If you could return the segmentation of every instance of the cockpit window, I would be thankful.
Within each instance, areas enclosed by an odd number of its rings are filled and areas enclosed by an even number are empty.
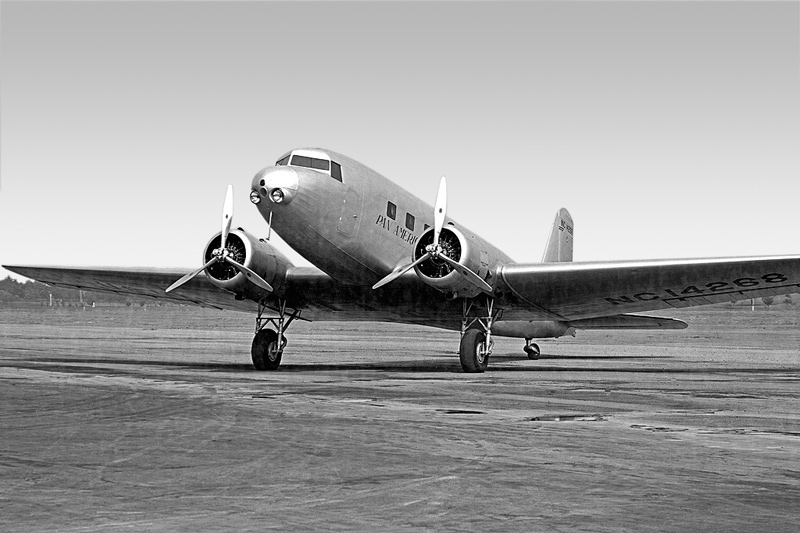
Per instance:
[[[335,179],[341,182],[342,180],[341,166],[337,163],[335,162],[331,162],[331,176]]]
[[[294,155],[291,160],[292,165],[315,169],[317,170],[330,171],[330,162],[327,160],[298,155]]]
[[[341,165],[330,160],[326,153],[316,150],[295,150],[290,154],[276,162],[276,166],[288,165],[309,168],[327,174],[337,181],[342,182],[342,170]]]
[[[309,157],[296,155],[292,157],[291,164],[293,165],[306,167],[311,169],[311,158]]]
[[[311,161],[312,168],[317,169],[328,171],[330,170],[330,161],[321,159],[312,158]]]

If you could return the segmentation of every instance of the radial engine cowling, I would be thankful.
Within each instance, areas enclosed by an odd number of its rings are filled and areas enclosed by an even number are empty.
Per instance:
[[[246,233],[241,227],[228,233],[226,245],[232,259],[254,271],[272,286],[275,291],[279,291],[284,282],[287,269],[293,265],[284,255],[265,240],[256,238]],[[262,290],[254,285],[240,272],[232,266],[221,262],[208,266],[205,271],[211,282],[218,287],[239,294]],[[220,247],[221,241],[221,234],[217,233],[208,243],[205,249],[203,259],[204,263],[212,259],[214,251]]]
[[[485,279],[488,272],[488,254],[477,239],[467,236],[452,225],[446,225],[441,231],[439,242],[442,248],[442,253],[477,274],[480,278]],[[447,293],[455,297],[474,297],[481,293],[481,289],[465,276],[441,259],[431,258],[414,267],[417,274],[424,282],[443,292]],[[430,228],[419,239],[414,249],[413,259],[417,260],[426,253],[426,248],[433,243],[434,229]]]

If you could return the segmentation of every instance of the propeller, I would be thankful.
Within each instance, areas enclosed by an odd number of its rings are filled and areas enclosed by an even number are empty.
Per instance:
[[[432,243],[426,247],[426,252],[416,260],[409,264],[397,268],[388,275],[376,283],[372,288],[377,289],[393,281],[421,263],[429,259],[442,260],[483,290],[489,293],[493,290],[489,284],[472,271],[446,255],[440,242],[440,237],[444,224],[446,216],[447,193],[446,188],[446,178],[442,175],[434,209],[434,233]]]
[[[445,176],[441,176],[440,182],[435,205],[434,216],[434,232],[433,243],[439,250],[441,253],[441,248],[439,244],[439,239],[444,223],[446,215],[447,194],[446,187],[446,180]]]
[[[165,291],[168,293],[186,283],[215,263],[225,262],[232,266],[247,277],[247,279],[259,287],[269,292],[273,291],[272,286],[260,276],[252,270],[236,261],[230,256],[231,252],[226,246],[232,222],[233,212],[233,186],[228,184],[222,213],[221,236],[220,247],[211,252],[213,256],[208,262],[198,269],[185,275],[168,287]]]
[[[231,184],[229,184],[226,191],[226,194],[223,206],[222,218],[221,239],[220,249],[226,249],[227,239],[232,224],[233,210],[233,188]]]

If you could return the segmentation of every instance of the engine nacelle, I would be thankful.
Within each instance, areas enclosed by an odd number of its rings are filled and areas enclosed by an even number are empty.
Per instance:
[[[445,255],[469,269],[485,280],[489,269],[489,255],[476,237],[469,237],[452,225],[446,225],[441,232],[439,242]],[[451,294],[455,297],[473,297],[483,292],[479,287],[444,261],[440,259],[430,258],[414,267],[417,274],[424,282],[443,292]],[[426,253],[426,247],[433,243],[434,229],[430,227],[419,239],[414,249],[413,257],[415,261]]]
[[[287,269],[293,265],[284,255],[265,240],[256,238],[246,233],[244,229],[240,228],[229,232],[225,247],[229,250],[230,258],[254,271],[272,286],[275,291],[279,291],[285,280]],[[239,294],[261,290],[250,282],[244,275],[232,266],[222,262],[218,262],[206,268],[205,273],[213,284],[223,289]],[[204,251],[203,262],[205,263],[212,259],[214,250],[219,249],[221,242],[221,232],[210,239]]]

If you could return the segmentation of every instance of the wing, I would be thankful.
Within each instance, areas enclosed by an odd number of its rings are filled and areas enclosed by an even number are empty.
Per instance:
[[[312,267],[294,267],[288,270],[282,297],[289,309],[301,310],[303,319],[326,321],[382,321],[423,325],[458,330],[460,326],[460,303],[446,299],[436,290],[420,282],[412,272],[398,280],[393,285],[374,292],[369,286],[345,285],[337,282],[320,270]],[[164,290],[187,272],[181,269],[129,268],[90,268],[50,266],[3,266],[8,270],[50,285],[86,290],[149,297],[168,302],[220,309],[256,313],[258,309],[257,301],[237,297],[234,293],[218,288],[203,273],[169,293]],[[277,309],[281,303],[275,294],[263,292],[256,288],[251,294],[263,301],[268,308]]]
[[[187,304],[213,308],[246,311],[256,310],[255,302],[235,300],[232,294],[215,286],[202,274],[169,294],[163,291],[187,272],[181,269],[130,268],[115,268],[111,267],[91,268],[44,266],[4,266],[6,269],[27,277],[50,285],[85,290],[148,297],[180,304]]]
[[[500,270],[501,277],[510,292],[508,299],[543,319],[562,320],[568,321],[636,312],[728,302],[753,298],[800,292],[800,256],[761,257],[682,260],[668,260],[507,265]]]

